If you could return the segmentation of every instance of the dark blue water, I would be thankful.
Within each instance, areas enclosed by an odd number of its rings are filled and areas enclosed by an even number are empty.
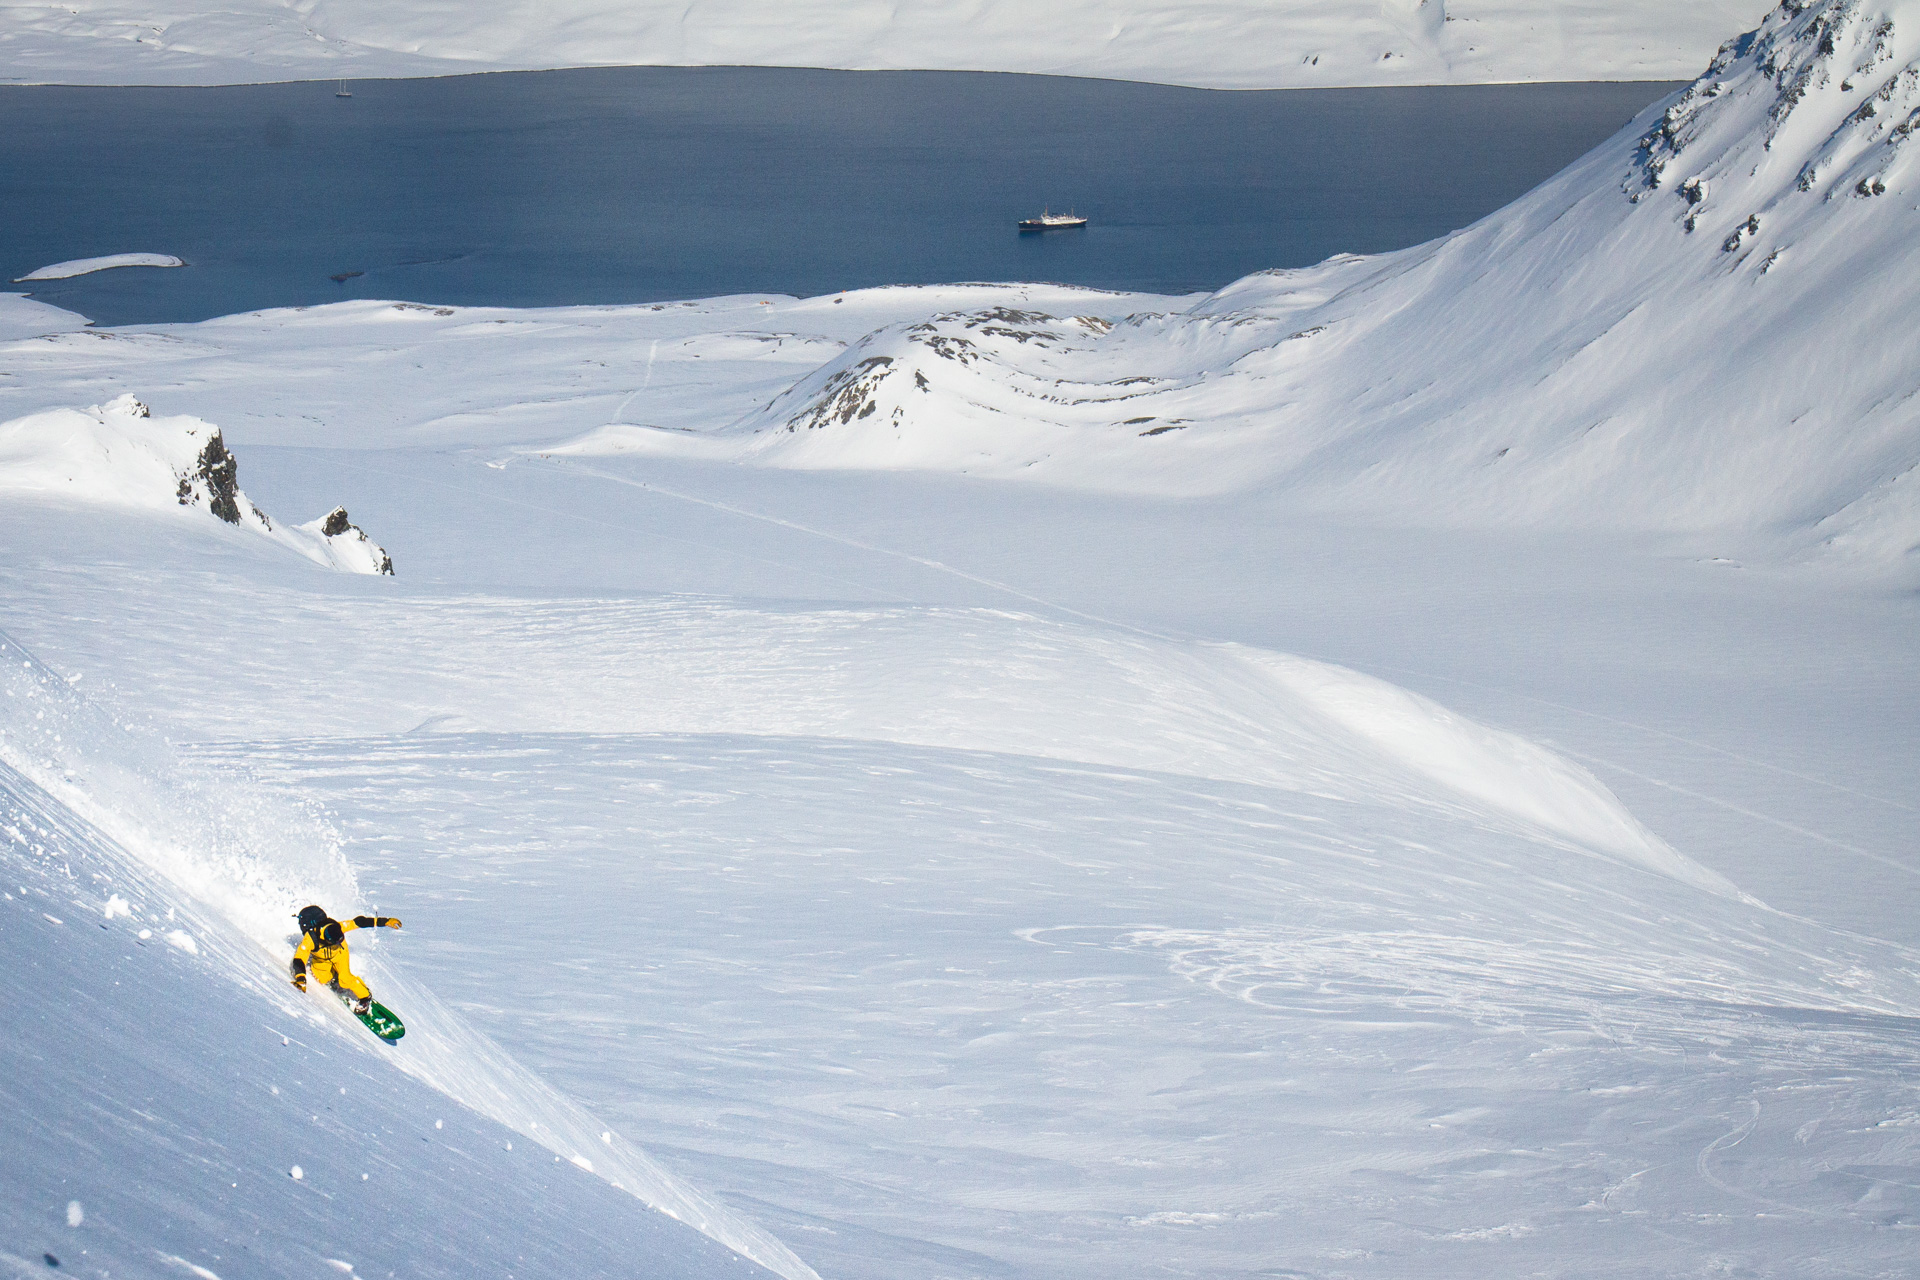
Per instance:
[[[54,261],[119,252],[172,252],[192,264],[185,270],[126,269],[32,287],[35,296],[109,323],[199,319],[248,309],[370,296],[465,304],[533,305],[661,300],[753,291],[811,294],[898,281],[1039,280],[1172,292],[1215,287],[1253,270],[1410,245],[1464,225],[1504,204],[1605,138],[1674,86],[1650,83],[1232,92],[1029,75],[723,68],[621,68],[352,83],[344,100],[333,82],[201,89],[0,87],[0,272],[9,280]],[[1090,215],[1087,230],[1020,236],[1013,224],[1049,205]]]

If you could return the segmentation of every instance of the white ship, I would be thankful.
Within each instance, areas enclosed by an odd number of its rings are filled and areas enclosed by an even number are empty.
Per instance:
[[[1040,217],[1021,220],[1018,224],[1020,231],[1043,231],[1057,229],[1081,228],[1087,226],[1088,218],[1071,213],[1057,215],[1045,210]]]

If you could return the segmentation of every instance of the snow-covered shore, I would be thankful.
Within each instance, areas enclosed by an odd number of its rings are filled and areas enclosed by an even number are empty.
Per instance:
[[[695,5],[576,0],[538,6],[499,0],[460,5],[391,5],[368,0],[239,0],[213,11],[184,0],[79,0],[53,7],[24,0],[0,0],[0,55],[13,82],[96,84],[204,84],[372,76],[410,76],[599,65],[729,65],[1013,71],[1139,80],[1217,88],[1268,88],[1591,80],[1665,80],[1692,75],[1720,42],[1758,20],[1765,0],[1702,0],[1682,5],[1646,0],[1601,5],[1559,0],[1221,0],[1200,6],[1168,0],[1060,0],[1039,8],[1012,0],[916,5],[847,4],[836,0],[726,0]]]

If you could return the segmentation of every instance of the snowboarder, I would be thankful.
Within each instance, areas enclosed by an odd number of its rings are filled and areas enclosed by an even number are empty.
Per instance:
[[[371,993],[364,981],[350,971],[349,950],[344,939],[345,931],[382,926],[399,929],[402,923],[398,918],[361,915],[344,922],[334,920],[318,905],[308,905],[297,914],[302,936],[290,964],[293,986],[305,992],[309,973],[316,979],[355,997],[352,1008],[355,1015],[366,1015],[372,1007]]]

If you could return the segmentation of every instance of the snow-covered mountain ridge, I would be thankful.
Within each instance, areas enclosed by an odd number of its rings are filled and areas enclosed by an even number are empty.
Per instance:
[[[732,428],[747,456],[778,466],[949,469],[1127,491],[1197,494],[1268,485],[1295,492],[1303,502],[1410,519],[1786,533],[1792,545],[1834,544],[1882,562],[1920,544],[1920,501],[1910,472],[1920,459],[1920,343],[1910,322],[1920,304],[1920,181],[1910,140],[1920,121],[1920,5],[1910,0],[1791,0],[1722,52],[1691,88],[1517,203],[1444,240],[1376,258],[1335,258],[1312,269],[1254,274],[1185,311],[1095,322],[1013,310],[948,314],[878,330]]]
[[[88,410],[57,409],[0,422],[0,492],[70,504],[107,506],[173,514],[183,508],[271,539],[320,564],[343,572],[392,575],[392,558],[337,506],[321,518],[296,526],[277,525],[237,487],[238,466],[218,427],[186,414],[155,419],[145,404],[128,393]]]
[[[426,75],[590,65],[747,65],[1012,71],[1154,81],[1221,89],[1608,79],[1671,79],[1690,74],[1719,41],[1760,15],[1760,0],[1702,0],[1679,6],[1644,0],[1601,5],[1565,0],[1218,0],[1200,6],[1165,0],[1059,0],[1040,9],[1008,0],[900,5],[819,0],[712,0],[686,5],[657,0],[563,0],[551,6],[504,0],[465,4],[382,4],[369,0],[239,0],[212,10],[188,0],[75,0],[55,7],[24,0],[0,0],[0,48],[12,80],[78,83],[220,83],[353,76]]]

